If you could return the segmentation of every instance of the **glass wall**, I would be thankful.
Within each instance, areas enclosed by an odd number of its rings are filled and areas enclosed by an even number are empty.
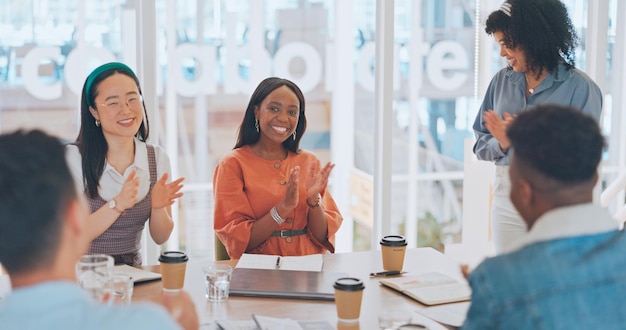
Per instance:
[[[157,0],[148,7],[143,1],[107,0],[87,1],[61,0],[0,1],[0,133],[20,128],[41,128],[71,142],[78,134],[79,93],[88,71],[108,60],[126,61],[144,77],[157,77],[144,89],[155,102],[149,113],[155,135],[152,141],[165,147],[173,163],[174,176],[186,176],[185,195],[177,204],[175,233],[168,248],[182,248],[192,253],[212,255],[214,242],[212,215],[212,172],[218,160],[232,149],[250,93],[263,78],[274,75],[292,79],[305,91],[308,127],[300,146],[316,153],[322,161],[336,162],[330,187],[346,220],[338,236],[338,251],[372,249],[374,222],[374,183],[376,152],[376,105],[375,80],[376,1],[250,0]],[[495,42],[484,36],[484,18],[501,4],[499,0],[395,0],[394,6],[394,33],[392,127],[390,147],[392,160],[390,231],[405,234],[412,246],[432,246],[439,249],[461,242],[464,219],[463,187],[467,145],[473,138],[471,127],[489,77],[506,64],[499,58]],[[587,0],[566,0],[582,40],[576,65],[600,81],[606,96],[602,128],[611,142],[606,156],[605,187],[624,170],[624,142],[614,118],[620,119],[623,100],[615,95],[624,94],[623,65],[614,59],[624,57],[623,35],[618,39],[618,0],[602,1],[590,8]],[[606,60],[588,62],[589,47],[606,49]],[[607,25],[607,40],[586,38],[603,22]],[[591,25],[586,13],[596,7],[598,22]],[[151,7],[156,14],[152,21],[144,17]],[[152,57],[156,67],[144,67]]]

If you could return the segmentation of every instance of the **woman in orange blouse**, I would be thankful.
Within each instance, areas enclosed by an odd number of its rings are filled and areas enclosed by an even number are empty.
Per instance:
[[[328,178],[335,164],[328,163],[322,167],[318,158],[313,153],[299,149],[299,143],[306,129],[305,100],[300,88],[289,80],[273,77],[262,81],[252,95],[239,129],[237,142],[233,151],[222,159],[216,167],[213,178],[215,203],[214,210],[214,228],[231,258],[238,259],[244,253],[256,253],[282,255],[305,255],[319,253],[334,252],[334,237],[343,219],[327,189]]]

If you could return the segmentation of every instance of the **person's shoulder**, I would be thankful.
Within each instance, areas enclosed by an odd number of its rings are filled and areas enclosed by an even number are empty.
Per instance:
[[[475,276],[486,276],[492,278],[498,278],[508,276],[504,274],[512,272],[516,272],[516,268],[518,268],[529,253],[523,249],[520,250],[488,258],[481,262],[471,274]]]
[[[77,145],[73,143],[69,143],[65,145],[66,153],[79,153],[78,145]]]
[[[67,144],[65,147],[65,152],[66,160],[71,164],[77,163],[80,164],[81,162],[82,157],[79,150],[77,145],[75,144]]]
[[[575,67],[571,67],[567,72],[569,77],[568,80],[569,80],[576,85],[583,85],[588,86],[599,89],[598,85],[595,82],[587,73]]]
[[[148,329],[179,329],[178,325],[171,317],[164,307],[150,303],[140,303],[131,306],[128,312],[134,316],[138,326]]]
[[[568,71],[573,79],[577,79],[585,81],[592,81],[592,80],[588,75],[588,74],[581,70],[575,67],[573,67],[568,70]]]
[[[492,77],[497,78],[501,78],[505,77],[509,78],[517,73],[509,66],[505,66],[507,67],[502,68],[496,72],[496,74]]]
[[[243,163],[248,163],[252,161],[253,154],[250,149],[246,146],[231,150],[230,152],[221,157],[217,164],[217,167],[221,167],[225,166],[227,167],[238,166]]]
[[[309,160],[311,159],[320,161],[319,160],[319,158],[314,152],[304,149],[299,149],[298,152],[294,153],[295,157],[302,158]]]
[[[152,144],[144,141],[138,140],[140,139],[135,138],[136,146],[136,151],[139,152],[143,151],[145,152],[148,148],[149,147],[153,148],[156,157],[158,157],[162,155],[167,156],[167,152],[164,148],[157,144]]]
[[[493,87],[501,85],[508,81],[515,81],[519,79],[519,73],[516,73],[511,67],[507,66],[499,70],[492,78],[489,84]]]
[[[100,308],[100,313],[93,312],[94,320],[99,320],[93,326],[98,329],[110,329],[120,327],[120,328],[137,329],[143,328],[146,329],[180,329],[180,327],[170,316],[164,307],[151,303],[138,303],[131,306],[120,306],[115,308]],[[94,317],[98,314],[100,314],[100,318]],[[97,306],[104,307],[106,306]]]

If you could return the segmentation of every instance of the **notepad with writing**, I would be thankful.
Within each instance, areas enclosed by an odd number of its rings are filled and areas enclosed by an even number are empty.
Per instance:
[[[322,254],[316,254],[301,256],[283,256],[260,254],[248,254],[244,253],[239,260],[235,268],[273,269],[307,271],[314,271],[321,272],[323,267],[323,259]]]
[[[341,277],[345,277],[349,274],[337,272],[298,271],[271,269],[235,268],[231,276],[230,291],[231,296],[263,297],[274,298],[308,299],[319,300],[334,300],[334,289],[333,285],[336,280]]]
[[[468,284],[438,272],[426,273],[393,278],[385,278],[380,280],[381,284],[398,291],[426,305],[433,305],[470,300],[471,294],[471,290]]]

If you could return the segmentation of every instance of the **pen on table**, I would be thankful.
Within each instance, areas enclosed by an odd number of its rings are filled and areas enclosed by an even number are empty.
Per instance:
[[[400,275],[404,272],[398,271],[382,271],[384,272],[370,273],[371,278],[372,277],[391,276],[395,276]]]
[[[280,261],[281,257],[279,256],[278,255],[276,262],[275,269],[280,269]]]

